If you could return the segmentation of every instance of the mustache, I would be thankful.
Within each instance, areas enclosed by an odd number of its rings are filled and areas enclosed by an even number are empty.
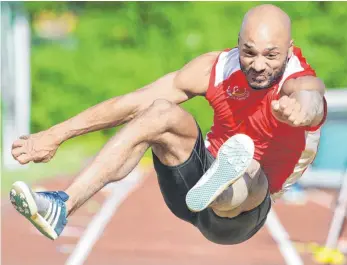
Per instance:
[[[284,73],[287,65],[287,60],[283,63],[281,68],[276,71],[270,72],[269,72],[265,70],[261,72],[257,71],[256,71],[251,67],[247,68],[246,66],[242,64],[240,59],[239,58],[240,68],[241,70],[245,75],[247,79],[251,78],[253,83],[253,85],[249,84],[252,89],[258,90],[262,89],[266,89],[270,87],[280,80]],[[260,83],[266,81],[264,80],[258,82],[254,77],[258,77],[256,76],[262,76],[266,79],[267,83],[266,85],[256,85],[256,83]]]
[[[249,75],[259,76],[270,77],[272,74],[268,72],[264,71],[266,70],[260,71],[260,72],[253,69],[254,68],[250,68],[248,69],[244,69],[245,74],[251,74]]]

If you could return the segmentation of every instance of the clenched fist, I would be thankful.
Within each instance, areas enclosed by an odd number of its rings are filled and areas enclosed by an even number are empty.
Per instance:
[[[318,110],[321,106],[317,106],[317,100],[313,100],[313,98],[301,98],[300,102],[296,97],[283,96],[278,100],[272,101],[271,106],[272,112],[276,119],[282,122],[294,127],[311,125],[316,117]],[[305,101],[305,104],[301,103]]]
[[[12,156],[21,164],[26,164],[32,161],[36,163],[45,162],[50,161],[55,154],[60,144],[57,140],[57,138],[53,135],[47,131],[43,131],[38,133],[27,136],[22,136],[12,144]]]

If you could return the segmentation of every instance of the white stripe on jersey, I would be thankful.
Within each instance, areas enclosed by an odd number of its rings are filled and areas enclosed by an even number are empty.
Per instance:
[[[319,128],[318,130],[313,132],[308,131],[306,132],[305,143],[306,141],[305,149],[301,154],[301,156],[298,161],[294,168],[293,173],[290,175],[282,186],[282,190],[271,195],[272,199],[274,200],[282,196],[293,184],[297,182],[304,172],[313,161],[317,153],[321,130]]]
[[[215,71],[215,81],[214,86],[217,86],[225,80],[232,74],[237,71],[240,70],[239,57],[239,52],[238,48],[234,48],[233,50],[227,51],[222,52],[218,58]]]
[[[299,58],[293,53],[288,62],[284,73],[283,74],[281,81],[280,80],[277,93],[280,91],[286,79],[291,75],[295,73],[303,71],[304,69],[301,64]]]

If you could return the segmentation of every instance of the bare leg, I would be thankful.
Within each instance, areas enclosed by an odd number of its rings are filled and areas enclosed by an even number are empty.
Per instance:
[[[188,113],[178,106],[165,100],[157,100],[146,110],[131,121],[116,134],[104,147],[89,166],[82,171],[71,186],[65,191],[70,197],[67,203],[68,216],[74,212],[90,198],[108,183],[120,180],[129,174],[137,164],[147,149],[151,147],[164,165],[172,166],[180,164],[187,160],[193,149],[198,133],[197,127],[194,118]],[[212,207],[216,214],[222,217],[232,217],[238,215],[241,211],[245,211],[253,208],[259,205],[263,200],[266,194],[267,188],[267,182],[264,186],[264,177],[259,178],[259,163],[256,170],[250,168],[249,174],[235,182],[229,190],[225,192],[223,198],[215,202]]]
[[[182,163],[188,158],[193,147],[197,136],[197,128],[193,117],[178,106],[164,100],[157,100],[145,111],[130,122],[117,133],[104,147],[99,153],[91,164],[81,172],[74,182],[66,191],[70,197],[67,203],[68,216],[74,212],[90,198],[108,183],[120,180],[133,170],[147,149],[151,146],[155,149],[156,154],[160,157],[163,162],[173,166]],[[180,148],[173,148],[180,145]]]
[[[11,200],[20,212],[28,219],[35,220],[34,224],[40,232],[52,239],[56,239],[61,233],[66,223],[66,218],[65,214],[70,215],[107,184],[122,179],[132,171],[148,148],[152,147],[153,151],[162,164],[179,170],[192,154],[197,155],[194,143],[199,143],[199,147],[204,148],[196,123],[193,117],[178,106],[165,100],[157,100],[146,110],[135,118],[119,131],[104,147],[89,166],[82,171],[72,184],[66,191],[70,198],[64,193],[59,192],[43,194],[34,193],[23,183],[17,183],[11,193]],[[244,177],[238,180],[214,202],[210,209],[200,212],[192,222],[197,225],[204,236],[213,242],[224,244],[232,244],[243,241],[248,237],[234,237],[234,233],[239,234],[239,228],[231,217],[238,216],[241,212],[255,208],[263,201],[267,190],[267,185],[261,185],[262,178],[259,170],[255,170],[250,167]],[[178,206],[188,210],[188,216],[190,213],[182,198],[189,188],[190,173],[185,177],[180,173],[178,180],[173,175],[167,174],[169,182],[167,189],[174,192],[174,197],[178,194],[180,202]],[[252,218],[248,219],[243,215],[243,233],[249,235],[254,226]],[[203,162],[200,158],[199,166],[203,166]],[[255,209],[259,212],[265,211],[261,209]],[[66,208],[61,202],[66,202]],[[216,218],[216,215],[222,217],[227,218]],[[180,165],[180,167],[172,167],[172,166]],[[199,173],[196,178],[200,178]],[[182,183],[181,188],[178,183]]]
[[[226,190],[212,203],[211,207],[216,214],[221,217],[226,217],[230,218],[234,217],[238,215],[242,212],[251,210],[260,204],[264,200],[267,193],[268,188],[268,184],[267,179],[265,174],[261,168],[259,163],[255,160],[253,160],[250,166],[247,170],[243,177],[238,180],[231,186]]]

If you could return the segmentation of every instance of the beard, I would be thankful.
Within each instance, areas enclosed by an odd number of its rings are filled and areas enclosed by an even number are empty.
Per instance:
[[[268,76],[267,78],[267,82],[264,84],[256,84],[256,81],[255,81],[251,84],[248,79],[248,76],[253,72],[255,71],[251,68],[247,70],[245,66],[241,64],[241,62],[239,58],[240,67],[241,71],[246,75],[246,78],[248,83],[251,88],[256,90],[267,89],[271,87],[276,84],[280,80],[283,75],[287,65],[287,61],[289,60],[284,60],[283,64],[282,65],[278,70],[273,72],[273,74]]]

